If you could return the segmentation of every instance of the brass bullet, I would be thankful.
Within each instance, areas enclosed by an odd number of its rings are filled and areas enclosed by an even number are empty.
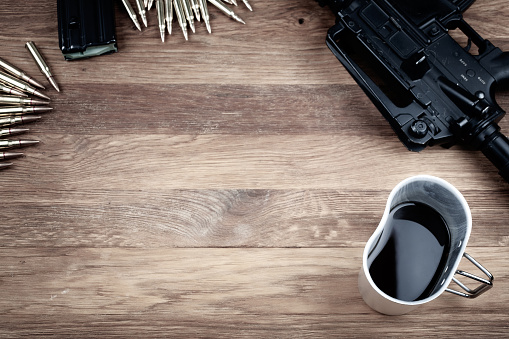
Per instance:
[[[0,67],[10,74],[22,80],[27,82],[32,85],[41,89],[45,89],[45,87],[20,69],[9,63],[1,58],[0,59]]]
[[[181,0],[172,0],[175,2],[173,2],[177,19],[182,30],[184,35],[185,39],[188,40],[187,27],[187,22],[185,16],[184,11],[182,7]]]
[[[31,86],[25,82],[16,78],[13,77],[6,73],[0,71],[0,81],[8,85],[8,86],[12,86],[25,92],[31,94],[38,96],[47,100],[50,100],[50,98],[37,90],[37,89]]]
[[[13,164],[11,163],[0,163],[0,170],[5,169],[11,166]]]
[[[40,70],[46,77],[50,83],[55,89],[58,92],[60,92],[59,86],[57,84],[46,62],[38,50],[35,44],[35,43],[30,41],[26,43],[26,47],[30,53]]]
[[[21,124],[34,122],[42,118],[40,117],[42,116],[34,116],[28,115],[30,116],[25,116],[5,117],[0,117],[0,126],[8,126],[17,125]]]
[[[144,0],[136,0],[138,11],[142,19],[143,23],[145,27],[148,27],[147,17],[145,7],[143,1]]]
[[[18,148],[30,146],[40,143],[36,140],[0,140],[0,149],[5,149]]]
[[[141,27],[136,16],[136,14],[128,0],[121,0],[124,6],[127,11],[129,16],[139,31],[141,31]]]
[[[189,0],[191,7],[197,20],[197,21],[201,21],[200,12],[199,3],[198,5],[198,0]]]
[[[165,14],[166,26],[169,34],[173,33],[172,32],[173,12],[173,1],[171,0],[165,0]]]
[[[186,18],[193,33],[195,33],[194,18],[193,13],[189,0],[180,0],[184,11],[185,17]]]
[[[231,18],[235,20],[244,24],[246,23],[239,17],[230,9],[222,2],[219,0],[207,0],[225,14]]]
[[[13,114],[24,114],[41,113],[50,111],[54,108],[48,107],[38,107],[32,106],[26,107],[21,106],[17,107],[0,107],[0,115]]]
[[[166,29],[165,22],[165,15],[164,10],[165,12],[164,4],[163,0],[156,0],[156,8],[158,20],[159,29],[162,42],[166,41],[165,40],[165,33]]]
[[[247,1],[249,0],[243,0],[243,2],[247,8],[251,11],[253,11],[253,10],[249,2]]]
[[[14,152],[0,152],[0,160],[6,160],[18,158],[24,155],[22,154],[24,153]]]
[[[19,90],[9,86],[3,85],[1,82],[0,84],[0,91],[8,94],[13,95],[20,97],[28,97],[28,95],[24,93]]]
[[[36,100],[31,98],[26,98],[14,96],[6,96],[0,95],[0,105],[26,105],[30,106],[41,105],[48,105],[49,101]]]
[[[29,131],[29,129],[25,128],[3,128],[5,129],[0,129],[0,137],[15,135],[24,133]]]
[[[198,0],[198,1],[200,8],[201,14],[206,25],[206,26],[208,33],[211,33],[211,29],[209,15],[207,4],[206,0]]]

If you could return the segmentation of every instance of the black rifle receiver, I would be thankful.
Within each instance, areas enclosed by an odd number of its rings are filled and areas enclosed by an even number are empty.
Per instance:
[[[447,147],[460,143],[483,153],[499,170],[500,175],[509,183],[509,141],[501,132],[497,124],[505,113],[495,100],[495,90],[501,86],[509,84],[509,53],[502,51],[483,38],[463,20],[462,13],[476,0],[318,0],[321,5],[329,5],[337,17],[336,24],[329,29],[326,41],[328,46],[389,122],[400,139],[410,151],[422,151],[425,147],[438,144]],[[448,33],[458,28],[467,38],[464,48]],[[476,52],[472,47],[472,43],[478,48]]]

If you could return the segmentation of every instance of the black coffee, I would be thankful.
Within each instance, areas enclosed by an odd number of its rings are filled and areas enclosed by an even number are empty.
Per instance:
[[[438,282],[447,260],[450,244],[450,237],[447,225],[440,214],[428,205],[410,202],[398,205],[391,211],[386,225],[377,243],[368,256],[368,264],[373,259],[369,269],[370,274],[377,287],[390,296],[400,300],[409,301],[420,300],[430,296]]]

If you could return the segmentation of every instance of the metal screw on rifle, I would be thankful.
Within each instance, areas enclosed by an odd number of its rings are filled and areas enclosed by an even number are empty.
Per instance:
[[[433,26],[431,29],[431,35],[434,36],[438,35],[440,32],[439,28],[437,26]]]
[[[427,134],[428,128],[427,124],[423,121],[421,120],[417,120],[413,122],[411,126],[411,130],[412,132],[415,136],[420,138],[425,136]]]

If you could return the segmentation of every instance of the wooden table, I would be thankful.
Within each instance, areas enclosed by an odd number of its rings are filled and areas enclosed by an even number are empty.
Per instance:
[[[322,337],[507,336],[509,332],[509,188],[482,154],[457,147],[447,150],[436,146],[419,153],[408,152],[379,113],[325,45],[325,34],[335,19],[330,11],[309,0],[252,0],[253,13],[241,5],[234,11],[248,23],[239,24],[210,7],[212,34],[201,23],[186,42],[177,24],[165,43],[161,43],[154,9],[149,14],[149,27],[137,32],[119,1],[116,6],[119,53],[67,63],[58,48],[56,1],[43,0],[38,2],[14,1],[0,7],[0,56],[44,82],[44,78],[24,48],[25,41],[33,40],[46,58],[63,92],[48,89],[54,110],[30,126],[32,132],[22,137],[40,140],[40,145],[23,150],[26,156],[1,173],[2,205],[0,236],[0,337],[11,338],[40,335],[63,337],[218,337],[315,338]],[[359,296],[357,281],[363,248],[381,218],[388,194],[399,181],[416,174],[431,174],[447,180],[461,191],[471,207],[474,225],[467,250],[496,276],[494,288],[478,299],[470,300],[446,294],[406,315],[391,318],[372,311]],[[504,50],[509,50],[509,8],[504,0],[478,0],[464,17],[483,36]],[[509,110],[509,96],[507,90],[497,95],[499,104]],[[500,122],[503,131],[509,131],[509,120]],[[464,261],[460,267],[472,270]]]

